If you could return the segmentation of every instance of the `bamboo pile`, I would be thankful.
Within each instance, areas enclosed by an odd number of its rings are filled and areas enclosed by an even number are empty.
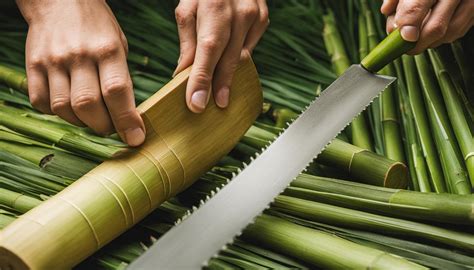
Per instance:
[[[77,269],[123,269],[140,255],[183,216],[190,212],[232,179],[233,175],[267,145],[328,85],[352,63],[358,63],[385,35],[378,1],[327,1],[269,1],[271,25],[253,55],[263,89],[263,111],[239,142],[237,134],[229,131],[224,138],[234,134],[228,148],[212,148],[222,135],[206,132],[198,136],[216,136],[209,143],[208,151],[187,149],[173,129],[153,129],[152,125],[169,126],[172,119],[183,117],[184,109],[166,107],[154,113],[168,116],[146,120],[149,139],[157,144],[159,166],[133,163],[134,174],[122,165],[140,154],[145,160],[148,154],[131,153],[116,135],[106,138],[98,137],[86,129],[74,127],[55,117],[44,115],[33,110],[26,95],[23,48],[27,30],[11,2],[0,3],[0,183],[0,241],[16,254],[0,253],[0,260],[12,263],[11,258],[21,258],[33,269],[55,269],[78,264]],[[326,268],[435,269],[474,269],[473,203],[471,180],[473,115],[472,60],[473,35],[472,30],[464,39],[416,57],[405,56],[397,60],[382,73],[397,76],[399,82],[352,122],[298,178],[245,231],[208,263],[209,269],[303,269]],[[185,100],[166,91],[170,85],[155,93],[168,82],[174,69],[179,50],[173,11],[174,3],[170,1],[149,0],[136,2],[116,1],[111,4],[131,46],[128,59],[137,102],[141,103],[154,94],[164,103],[165,98]],[[77,205],[94,224],[98,238],[74,208],[50,222],[45,235],[30,229],[25,233],[15,228],[30,216],[42,221],[59,214],[55,211],[42,210],[52,204],[73,207],[60,197]],[[127,193],[120,191],[99,172],[117,175]],[[247,97],[254,105],[248,107],[254,116],[262,109],[261,100]],[[224,132],[235,125],[212,123],[214,133]],[[76,196],[70,190],[86,185],[88,191]],[[196,154],[209,159],[207,164],[200,164],[203,158],[195,159]],[[145,113],[151,100],[139,106]],[[200,121],[192,116],[179,121]],[[60,221],[70,217],[77,223]],[[104,169],[108,164],[115,164],[113,169]],[[183,79],[180,74],[171,84]],[[242,82],[233,82],[236,87],[243,86]],[[95,239],[100,239],[100,251]]]

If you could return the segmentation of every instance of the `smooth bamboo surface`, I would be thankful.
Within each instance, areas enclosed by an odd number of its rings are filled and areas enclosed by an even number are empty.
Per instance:
[[[0,269],[70,269],[138,222],[167,199],[185,189],[229,152],[251,125],[262,109],[262,93],[257,72],[251,60],[242,60],[234,76],[231,89],[230,106],[225,109],[218,108],[211,97],[207,110],[202,114],[193,114],[187,108],[185,102],[185,90],[190,70],[189,68],[179,74],[159,91],[138,107],[145,122],[147,136],[144,145],[128,153],[104,162],[63,191],[22,216],[0,232]]]

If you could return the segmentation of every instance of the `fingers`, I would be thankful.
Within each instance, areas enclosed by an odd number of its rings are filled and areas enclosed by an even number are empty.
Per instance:
[[[113,124],[115,128],[122,140],[131,146],[137,146],[143,143],[145,139],[145,127],[142,119],[135,107],[132,84],[127,65],[125,52],[115,43],[109,46],[105,46],[99,50],[99,58],[98,62],[100,82],[100,86],[102,94]]]
[[[387,16],[394,14],[396,10],[396,8],[399,2],[399,0],[384,0],[382,5],[381,8],[381,13]]]
[[[445,43],[449,43],[453,42],[466,34],[469,30],[474,24],[474,1],[461,1],[453,15],[451,21],[448,26],[445,36],[429,46],[433,48],[437,47]]]
[[[247,35],[246,41],[243,47],[251,53],[266,30],[270,22],[269,19],[269,14],[267,5],[265,0],[258,0],[257,2],[259,11],[258,17],[254,22]]]
[[[396,25],[400,28],[401,35],[404,40],[409,41],[415,42],[419,40],[420,34],[420,30],[424,19],[430,10],[433,5],[435,4],[435,0],[400,0],[396,10],[395,21]]]
[[[231,36],[227,46],[222,56],[217,65],[214,75],[213,84],[214,98],[217,105],[222,108],[227,107],[229,102],[230,88],[232,82],[232,78],[239,62],[240,56],[247,33],[256,20],[259,16],[259,8],[257,3],[252,0],[245,1],[240,1],[235,9],[233,17],[234,17],[231,29]]]
[[[420,36],[419,41],[414,49],[409,52],[411,54],[416,54],[420,53],[426,49],[431,45],[445,36],[450,21],[460,1],[461,0],[438,0],[438,3],[433,7],[429,16],[423,26]]]
[[[186,68],[192,64],[194,60],[196,49],[196,18],[197,0],[182,0],[179,4],[175,11],[175,15],[177,24],[180,43],[180,55],[178,60],[178,64],[173,76]]]
[[[197,45],[193,68],[192,68],[188,82],[186,92],[186,100],[188,107],[192,112],[199,113],[204,111],[209,99],[212,79],[215,68],[227,44],[230,37],[231,21],[232,9],[225,0],[222,1],[210,1],[200,2],[197,13],[198,14],[197,21],[198,28],[197,35]]]
[[[30,102],[34,108],[46,114],[52,114],[50,107],[50,96],[49,91],[48,80],[46,75],[39,63],[34,60],[29,60],[27,54],[26,63],[26,69],[28,85],[28,93]]]
[[[106,107],[102,98],[100,89],[98,73],[96,65],[94,62],[86,60],[86,61],[77,63],[72,67],[71,74],[71,106],[74,113],[80,120],[99,134],[103,135],[107,135],[113,132],[114,129]],[[65,119],[63,116],[58,113],[58,115]]]
[[[70,123],[75,125],[82,126],[84,125],[82,121],[76,116],[73,110],[71,105],[70,88],[70,80],[69,75],[64,67],[51,67],[48,71],[48,75],[50,94],[50,107],[52,112]]]

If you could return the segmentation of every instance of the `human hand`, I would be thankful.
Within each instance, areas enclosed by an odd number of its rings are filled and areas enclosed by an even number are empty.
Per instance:
[[[124,142],[133,147],[143,143],[145,136],[144,124],[135,107],[132,84],[127,65],[126,58],[128,48],[126,39],[112,12],[105,1],[97,0],[72,1],[52,0],[17,0],[18,5],[29,26],[26,44],[26,67],[28,82],[29,98],[34,107],[44,113],[57,115],[75,125],[88,126],[101,135],[109,134],[116,130]]]
[[[444,43],[450,43],[465,35],[474,24],[474,0],[385,0],[380,11],[387,16],[387,32],[391,32],[396,28],[400,28],[401,34],[404,39],[408,41],[417,41],[416,47],[409,52],[409,54],[418,54],[429,48],[434,48]]]
[[[175,74],[193,64],[186,90],[186,101],[190,110],[196,113],[200,113],[204,111],[211,95],[210,91],[211,87],[216,104],[222,109],[228,106],[230,90],[233,74],[242,55],[249,55],[252,51],[265,31],[269,23],[267,6],[265,0],[181,0],[175,11],[180,41],[180,55]]]

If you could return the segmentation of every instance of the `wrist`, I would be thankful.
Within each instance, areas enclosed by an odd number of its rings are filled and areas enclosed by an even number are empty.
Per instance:
[[[75,7],[79,8],[82,6],[91,6],[91,4],[95,4],[100,2],[105,4],[105,0],[80,0],[82,1],[75,0],[71,1],[59,0],[16,0],[16,3],[25,20],[26,20],[29,25],[33,22],[45,20],[45,18],[62,14],[70,11],[75,9]]]

